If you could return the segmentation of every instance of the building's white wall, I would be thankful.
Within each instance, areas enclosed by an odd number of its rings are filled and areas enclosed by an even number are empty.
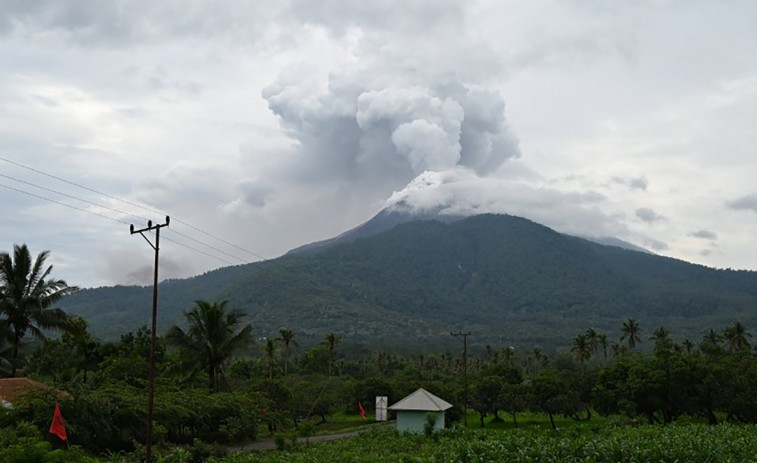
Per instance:
[[[423,433],[426,420],[427,411],[415,411],[401,410],[397,412],[397,431],[402,432]],[[443,429],[445,425],[445,412],[436,412],[436,417],[435,430]]]

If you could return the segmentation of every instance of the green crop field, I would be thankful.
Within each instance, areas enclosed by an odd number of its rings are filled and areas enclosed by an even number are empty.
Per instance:
[[[455,430],[445,431],[433,437],[413,435],[399,435],[390,427],[369,430],[354,439],[299,446],[290,450],[231,455],[216,461],[225,463],[332,462],[412,462],[417,463],[550,462],[634,463],[651,462],[661,463],[668,462],[757,462],[757,427],[746,425],[726,425],[710,426],[699,424],[666,426],[611,426],[577,428],[559,432],[534,428],[503,431],[471,431]]]

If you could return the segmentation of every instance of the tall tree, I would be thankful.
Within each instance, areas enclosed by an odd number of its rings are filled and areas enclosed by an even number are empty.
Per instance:
[[[336,334],[330,331],[325,337],[323,342],[326,346],[328,350],[329,356],[329,367],[328,372],[331,377],[333,370],[333,361],[334,357],[335,347],[342,339]]]
[[[598,335],[597,339],[598,345],[602,347],[603,357],[604,360],[607,360],[608,348],[609,343],[607,335],[603,333],[603,334]]]
[[[591,343],[589,339],[586,334],[578,334],[574,339],[571,346],[571,350],[574,354],[576,359],[583,372],[585,361],[589,360],[592,354],[592,348]]]
[[[597,331],[593,328],[588,328],[585,333],[586,340],[590,347],[592,355],[596,351],[599,346],[599,335]]]
[[[740,322],[735,322],[733,325],[729,326],[724,329],[723,336],[728,343],[730,353],[749,351],[752,347],[747,339],[753,336],[748,332],[746,326]]]
[[[623,324],[621,329],[622,333],[620,340],[622,341],[626,341],[628,346],[631,350],[635,349],[636,345],[641,342],[640,334],[641,330],[638,323],[635,319],[629,318]]]
[[[715,349],[719,348],[723,338],[718,332],[710,328],[703,337],[702,344],[703,347],[709,347]]]
[[[73,322],[73,318],[60,309],[51,307],[63,297],[78,291],[77,287],[68,285],[64,280],[57,280],[50,277],[53,265],[45,266],[45,262],[49,256],[49,251],[43,251],[33,260],[26,244],[14,246],[13,256],[4,252],[0,254],[0,317],[0,323],[9,334],[9,340],[11,347],[11,376],[16,375],[19,358],[19,347],[27,332],[40,339],[46,339],[42,330],[59,329],[75,334],[79,334],[79,326]]]
[[[279,337],[276,339],[283,344],[284,348],[283,352],[284,372],[285,377],[288,372],[288,362],[292,347],[298,347],[298,342],[294,339],[295,335],[294,330],[289,328],[285,329],[281,328],[283,329],[279,329]]]
[[[167,341],[178,348],[183,361],[194,367],[193,374],[203,368],[207,371],[209,389],[214,392],[218,392],[220,380],[223,378],[225,366],[235,353],[242,351],[253,343],[252,328],[249,324],[241,327],[241,321],[245,314],[238,310],[226,311],[227,301],[216,303],[198,300],[192,309],[184,313],[189,325],[187,332],[178,326],[171,327],[166,334]]]
[[[270,338],[266,338],[266,344],[262,348],[265,356],[266,362],[266,366],[268,373],[269,380],[273,378],[274,363],[276,350],[275,345],[275,340]]]
[[[658,353],[670,350],[673,346],[673,342],[669,331],[665,327],[661,326],[654,331],[652,335],[649,339],[654,342],[654,349],[655,353]]]

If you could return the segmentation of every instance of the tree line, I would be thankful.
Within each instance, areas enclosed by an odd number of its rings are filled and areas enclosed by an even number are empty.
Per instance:
[[[300,346],[295,328],[284,326],[268,337],[256,339],[242,312],[223,301],[198,301],[185,311],[185,325],[171,327],[158,341],[156,357],[158,368],[155,421],[156,437],[162,446],[189,445],[200,455],[223,451],[214,445],[252,439],[260,433],[308,432],[337,413],[357,414],[359,402],[370,412],[376,395],[388,396],[394,402],[421,386],[454,404],[447,421],[454,422],[466,405],[478,412],[481,426],[508,414],[517,427],[519,414],[525,411],[545,413],[554,426],[554,416],[561,415],[578,420],[590,420],[593,414],[621,415],[651,423],[668,423],[685,415],[708,422],[757,422],[757,364],[747,327],[738,321],[720,330],[709,329],[699,341],[684,339],[677,343],[666,327],[657,327],[647,337],[636,319],[623,321],[616,339],[591,327],[576,335],[564,351],[518,350],[511,347],[475,346],[466,360],[457,351],[404,353],[346,343],[338,333],[330,332],[316,345]],[[136,451],[144,441],[147,367],[150,345],[147,327],[122,335],[118,342],[102,342],[88,333],[86,321],[53,307],[57,301],[78,289],[51,277],[52,266],[46,266],[47,251],[33,259],[26,246],[15,246],[12,254],[0,253],[0,376],[29,375],[53,387],[30,394],[11,409],[0,410],[0,430],[27,421],[43,431],[49,426],[50,402],[59,401],[75,442],[92,452]],[[467,395],[462,376],[464,369],[469,374]],[[46,332],[60,330],[61,336],[47,339]]]

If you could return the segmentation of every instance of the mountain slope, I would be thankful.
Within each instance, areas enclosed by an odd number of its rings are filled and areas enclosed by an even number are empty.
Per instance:
[[[448,343],[450,330],[464,329],[473,331],[475,341],[520,346],[566,346],[573,336],[591,326],[607,331],[614,338],[623,319],[635,316],[644,328],[643,338],[659,325],[665,325],[679,338],[685,335],[697,340],[707,327],[719,328],[738,319],[749,325],[757,322],[749,309],[757,304],[757,273],[710,269],[672,259],[602,245],[565,235],[521,218],[497,215],[482,215],[445,223],[434,221],[410,221],[383,232],[315,252],[288,255],[274,261],[219,270],[192,279],[167,282],[161,285],[160,313],[162,329],[181,320],[181,313],[196,299],[228,299],[232,306],[245,309],[258,335],[272,335],[278,327],[291,326],[305,342],[318,340],[331,330],[349,339],[392,345],[426,342]],[[101,329],[104,321],[124,332],[149,320],[149,288],[116,287],[85,291],[65,301],[69,310],[87,317],[98,334],[113,337]]]

